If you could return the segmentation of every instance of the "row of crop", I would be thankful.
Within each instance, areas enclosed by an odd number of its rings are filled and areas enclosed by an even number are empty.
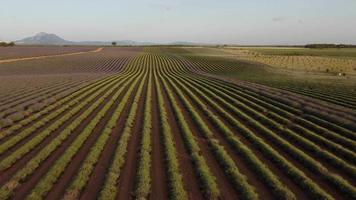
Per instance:
[[[352,99],[341,97],[333,92],[326,92],[316,91],[313,89],[305,89],[304,90],[305,86],[299,86],[298,88],[287,86],[289,85],[282,84],[280,85],[272,84],[272,86],[288,91],[295,93],[296,93],[314,98],[333,103],[334,104],[346,107],[347,108],[355,109],[356,108],[356,104],[354,103],[354,99]]]
[[[135,191],[134,191],[136,199],[147,199],[150,193],[151,187],[151,178],[150,174],[151,166],[151,156],[152,148],[151,144],[152,124],[152,88],[153,90],[152,81],[152,75],[153,71],[151,66],[149,77],[145,102],[144,114],[144,118],[142,130],[142,136],[140,149],[139,160],[139,165],[136,177]],[[158,133],[153,133],[156,134]]]
[[[268,93],[267,95],[270,99],[271,98],[278,100],[279,102],[283,102],[283,103],[288,105],[293,106],[294,102],[295,101],[289,101],[285,99],[278,97],[273,96],[273,94]],[[321,118],[330,118],[330,117],[324,114],[318,110],[318,112],[312,112],[308,110],[305,110],[310,114],[312,114]],[[343,122],[339,120],[336,120],[336,122],[334,117],[334,123],[338,123],[338,124],[347,128],[350,128],[350,126],[349,126]],[[343,114],[338,111],[336,111],[336,109],[337,108],[328,106],[329,111],[331,109],[336,112],[339,112],[339,114]],[[265,95],[267,94],[263,94],[263,96],[267,96]],[[215,66],[210,66],[213,67]]]
[[[176,87],[175,85],[172,85],[175,89],[176,94],[178,95],[187,110],[193,118],[194,121],[198,126],[201,131],[204,135],[213,151],[220,165],[223,167],[226,174],[229,178],[233,184],[235,188],[239,193],[241,199],[258,199],[258,195],[255,191],[255,188],[247,183],[247,178],[241,173],[237,167],[234,162],[225,150],[223,146],[215,139],[213,133],[206,125],[203,119],[199,115],[195,109]],[[207,179],[203,184],[207,189],[211,188],[208,192],[214,189],[218,191],[218,187],[216,185],[213,189],[209,184],[209,178],[214,175],[206,174],[205,175],[198,171],[200,175],[205,177],[199,177]],[[184,118],[180,110],[177,106],[177,102],[175,100],[173,96],[173,92],[169,89],[168,94],[172,97],[170,97],[172,102],[175,102],[176,115],[180,116],[181,123],[183,122]],[[191,141],[187,144],[191,149],[195,150],[194,154],[199,155],[199,147],[197,144],[193,145]],[[168,91],[168,86],[167,82],[166,77],[161,77]],[[194,136],[191,132],[190,135],[188,135],[186,140],[194,140]],[[183,128],[190,131],[188,125],[184,123],[180,125]],[[208,166],[203,166],[199,168],[205,172],[209,169]],[[213,196],[210,194],[209,198],[214,199],[218,197],[218,193]],[[174,65],[171,67],[175,67]],[[197,165],[197,163],[194,164]]]
[[[329,121],[322,119],[319,118],[315,116],[311,115],[305,115],[305,119],[314,123],[320,124],[321,125],[326,128],[335,132],[352,140],[356,140],[356,132],[352,131],[349,130],[341,126],[339,126],[335,124],[329,122]]]
[[[81,90],[77,91],[70,95],[39,112],[32,115],[0,133],[0,139],[13,134],[18,130],[36,120],[45,114],[50,113],[45,117],[31,126],[23,130],[15,136],[18,136],[10,142],[12,145],[2,145],[0,148],[0,154],[2,154],[4,148],[8,146],[10,147],[15,144],[21,139],[26,137],[33,132],[46,124],[46,123],[59,116],[74,105],[79,103],[84,98],[88,95],[100,88],[101,88],[105,85],[109,85],[113,84],[112,81],[118,77],[123,77],[124,75],[137,73],[135,71],[130,71],[122,75],[117,75],[109,77],[99,81],[91,86],[82,88]],[[75,99],[71,99],[79,95],[81,95]],[[74,112],[72,109],[71,111],[73,114]]]
[[[237,99],[250,107],[252,107],[260,112],[266,113],[268,108],[267,115],[282,124],[290,125],[294,128],[298,129],[306,127],[310,130],[305,131],[310,131],[317,132],[318,135],[347,147],[350,149],[356,149],[356,143],[350,139],[323,127],[302,118],[286,110],[277,106],[261,100],[246,93],[247,92],[242,92],[226,85],[215,81],[214,82],[201,78],[198,80],[200,80],[212,86],[213,85],[219,88],[218,90],[228,95]],[[289,120],[289,119],[293,119],[293,122]],[[352,136],[351,134],[347,136]]]
[[[85,86],[84,80],[82,83],[76,83],[67,85],[64,87],[52,92],[51,93],[40,96],[37,98],[14,105],[0,112],[0,118],[10,120],[8,121],[13,122],[5,125],[6,126],[0,126],[3,130],[3,128],[11,126],[14,122],[21,120],[27,116],[29,116],[38,111],[50,105],[54,102],[60,99],[64,98],[70,94],[81,89],[81,88]]]
[[[300,114],[300,110],[290,107],[285,107],[287,106],[278,102],[272,102],[275,103],[281,107],[287,108],[287,110],[293,112],[291,113]],[[236,85],[234,86],[231,84],[227,83],[223,81],[220,82],[223,84],[225,85],[223,86],[230,86],[228,87],[232,88],[236,87]],[[184,61],[181,62],[185,62],[183,63],[187,64],[187,62],[190,67],[193,64],[191,63],[185,59],[180,59]],[[203,65],[202,64],[198,62],[196,62],[192,63],[197,66]],[[261,96],[263,94],[259,94],[259,97],[257,98],[261,98],[266,99],[266,98],[267,97]],[[248,90],[244,89],[243,89],[244,91],[242,92],[251,93],[247,87]],[[213,68],[214,66],[213,66],[209,63],[205,63],[205,65],[207,65]],[[290,102],[282,102],[287,103],[290,105],[291,105]],[[277,98],[276,100],[279,101],[281,100]],[[321,117],[325,117],[324,115],[322,116],[318,116]],[[240,89],[241,91],[241,88],[237,88],[235,89]],[[271,101],[271,99],[267,99],[269,101]],[[255,93],[254,95],[256,95]],[[269,96],[270,98],[270,95]]]
[[[255,171],[266,185],[272,189],[272,193],[277,197],[287,199],[295,199],[294,195],[289,189],[285,187],[275,175],[254,155],[252,151],[235,137],[232,131],[226,126],[224,124],[220,119],[209,110],[209,108],[204,105],[199,98],[194,95],[191,91],[186,90],[186,87],[182,87],[192,99],[198,106],[200,110],[204,111],[204,112],[213,122],[216,127],[225,134],[226,138],[229,142],[232,142],[236,145],[234,147],[238,154],[249,163],[250,167]],[[177,93],[182,98],[185,96],[175,84],[182,86],[180,82],[176,81],[173,83],[172,81],[176,78],[171,76],[167,75],[168,76],[167,80],[170,81],[173,87]],[[214,135],[203,123],[199,127],[204,129],[203,133],[210,133]],[[216,154],[219,155],[227,155],[227,152],[222,154]],[[226,157],[224,159],[220,159],[220,161],[225,161]],[[212,144],[217,144],[217,139],[216,141]],[[234,164],[233,161],[228,163]],[[221,148],[216,148],[222,150],[223,148],[219,147]]]
[[[352,177],[355,177],[356,172],[355,168],[347,163],[341,159],[328,152],[321,149],[316,145],[310,141],[302,137],[290,130],[281,126],[281,125],[275,122],[264,116],[260,113],[255,111],[241,103],[233,100],[230,96],[225,95],[221,92],[208,86],[205,87],[200,87],[201,90],[207,90],[204,88],[208,88],[211,90],[216,92],[214,93],[208,91],[212,97],[216,97],[216,93],[220,95],[217,98],[221,103],[221,104],[226,106],[226,109],[233,111],[237,114],[240,114],[240,112],[237,112],[237,107],[238,108],[249,114],[248,115],[252,116],[262,124],[264,124],[268,127],[271,127],[279,132],[280,132],[281,137],[286,137],[287,140],[296,142],[300,146],[304,148],[313,154],[316,158],[320,158],[325,160],[329,163],[334,165],[344,171]],[[350,154],[345,154],[352,158],[354,156],[352,152],[344,149],[340,147],[336,150],[349,153]],[[226,102],[225,99],[230,99],[234,102],[234,106]],[[258,129],[263,131],[268,130],[260,125],[259,124]],[[250,121],[251,118],[244,117],[243,120]],[[220,99],[219,97],[226,97]],[[199,85],[203,85],[200,82]],[[313,134],[312,132],[309,134]]]
[[[353,102],[356,100],[354,96],[352,94],[338,93],[338,91],[334,91],[333,94],[333,96],[328,96],[328,94],[321,90],[314,89],[313,91],[316,91],[316,95],[322,97],[326,97],[335,100],[340,100],[346,102],[348,102],[354,105],[355,104],[351,102]],[[296,90],[304,92],[307,94],[309,94],[311,93],[309,89],[297,87],[293,85],[290,86],[288,86],[285,88],[292,90]]]
[[[318,125],[318,126],[326,128],[333,131],[338,134],[345,137],[350,138],[351,136],[355,136],[355,134],[351,131],[346,128],[344,128],[344,125],[339,123],[336,124],[336,120],[335,122],[331,117],[325,117],[327,116],[319,114],[318,112],[304,111],[303,116],[305,119]],[[259,95],[261,99],[272,104],[277,106],[282,107],[286,110],[288,110],[293,113],[297,115],[302,115],[301,113],[296,113],[292,110],[290,110],[291,106],[288,102],[283,101],[283,102],[278,100],[278,98],[272,97],[268,97]],[[312,120],[308,119],[308,115],[309,116],[317,120]],[[247,94],[250,91],[246,91]]]
[[[168,117],[167,112],[165,108],[165,104],[164,99],[159,81],[156,73],[154,73],[155,81],[155,88],[157,93],[159,112],[160,121],[164,147],[165,154],[166,168],[170,190],[169,193],[171,199],[175,199],[179,200],[184,199],[188,199],[187,193],[184,188],[183,183],[182,176],[180,171],[179,162],[177,156],[177,151],[175,147],[174,139],[172,131],[170,125],[168,121]]]
[[[355,121],[355,117],[353,117],[353,112],[344,108],[336,106],[332,106],[332,104],[328,104],[321,102],[313,101],[307,104],[302,107],[304,100],[299,97],[292,94],[284,95],[282,97],[280,92],[273,89],[270,89],[257,86],[242,86],[249,89],[254,89],[261,88],[259,94],[267,97],[282,103],[289,106],[293,107],[297,106],[301,112],[302,110],[304,114],[309,114],[322,119],[326,120],[330,123],[336,124],[350,130],[354,130],[356,126],[352,121]]]
[[[300,110],[290,107],[287,105],[282,104],[272,99],[267,98],[264,96],[258,95],[254,93],[251,91],[244,89],[242,89],[222,81],[218,80],[214,81],[216,82],[220,82],[218,83],[221,84],[221,87],[227,88],[228,91],[232,91],[233,90],[234,92],[239,91],[241,92],[238,94],[246,95],[250,95],[256,99],[259,99],[260,102],[259,103],[263,102],[264,103],[270,103],[273,105],[283,109],[286,111],[296,114],[300,115]],[[181,62],[186,65],[190,65],[192,64],[188,61],[184,59],[180,59],[180,63]],[[335,133],[334,132],[332,137],[333,137],[337,134]],[[350,133],[351,132],[343,134],[346,135],[346,134],[350,135]],[[340,130],[338,130],[337,133],[338,135],[340,132]],[[300,124],[303,125],[305,121]],[[280,108],[279,111],[281,111]],[[327,135],[330,136],[330,134]],[[337,138],[340,139],[340,138],[341,137]],[[265,101],[260,101],[263,100]]]
[[[41,121],[37,121],[34,125],[23,130],[17,134],[17,139],[16,140],[23,137],[18,135],[25,134],[30,133],[43,126],[48,122],[55,118],[75,104],[81,101],[84,97],[100,88],[106,84],[111,84],[111,81],[117,78],[122,76],[116,75],[111,77],[98,81],[98,83],[92,85],[96,88],[90,87],[86,87],[79,91],[74,92],[73,94],[59,101],[45,109],[23,120],[17,124],[3,131],[0,135],[0,139],[13,134],[18,130],[36,120],[45,114],[50,113],[48,116],[42,118]],[[76,96],[82,93],[86,94],[79,97],[79,98],[72,100],[73,96]],[[91,91],[84,91],[89,90]],[[68,102],[70,103],[65,103]]]
[[[23,88],[14,89],[10,91],[8,92],[10,93],[1,93],[0,96],[0,100],[1,104],[0,105],[6,104],[5,102],[9,100],[9,99],[13,99],[16,95],[16,97],[18,96],[27,95],[27,93],[30,93],[36,91],[36,88],[31,88],[21,87]],[[49,86],[53,86],[54,85],[49,85]],[[46,86],[48,87],[48,85]],[[38,89],[39,91],[39,88]]]
[[[295,88],[285,87],[281,87],[281,89],[282,89],[296,93],[297,93],[319,99],[323,100],[336,104],[354,109],[356,108],[356,104],[355,104],[353,99],[345,99],[334,94],[330,95],[328,92],[328,94],[324,94],[320,92],[316,92],[315,90],[305,90],[302,88]]]
[[[249,123],[249,126],[256,128],[258,132],[271,140],[275,144],[283,150],[290,154],[290,155],[313,171],[326,180],[338,189],[344,196],[348,197],[352,197],[355,195],[354,191],[355,189],[346,181],[340,177],[334,174],[330,173],[327,169],[300,150],[293,146],[289,143],[281,138],[271,131],[262,126],[260,123],[240,111],[235,107],[228,107],[237,112],[239,117],[243,116],[242,120]],[[260,143],[256,146],[259,148],[263,147],[263,153],[272,152],[272,148],[264,148],[268,146],[267,144],[262,145],[262,140],[254,135],[254,133],[249,130],[232,116],[224,109],[220,106],[214,101],[210,100],[210,104],[218,111],[222,114],[224,118],[230,121],[230,123],[234,124],[238,130],[242,132],[243,136],[247,137],[253,143]],[[325,194],[327,194],[315,185],[311,187],[313,183],[310,181],[307,182],[302,182],[302,188],[309,190],[310,194],[316,197]],[[277,164],[283,167],[287,166],[285,161],[281,163],[282,159],[278,159],[278,153],[274,153],[272,159],[278,160]],[[292,170],[297,172],[297,169],[293,166],[289,165],[291,166],[285,169],[287,174],[291,174],[295,175],[294,173],[290,173]],[[198,90],[195,90],[203,97],[205,96],[208,101],[206,95]],[[295,176],[294,178],[295,182],[300,181],[299,176],[297,180]],[[220,99],[220,103],[224,101],[223,99]],[[304,183],[308,183],[308,185],[303,185]]]
[[[127,71],[124,72],[118,75],[119,76],[124,75],[122,74],[127,73]],[[18,123],[15,125],[18,126]],[[95,77],[94,79],[96,79]],[[27,117],[26,118],[27,120]]]
[[[195,138],[186,121],[183,114],[176,101],[172,91],[168,87],[166,81],[162,77],[159,71],[158,75],[163,83],[164,89],[168,96],[171,105],[172,105],[174,113],[178,121],[179,127],[183,135],[183,138],[189,152],[191,158],[194,164],[195,169],[199,180],[202,185],[203,192],[208,199],[218,199],[221,194],[216,182],[215,178],[201,153],[198,143]]]
[[[311,121],[319,126],[327,128],[327,129],[335,131],[335,133],[339,134],[343,136],[348,137],[353,135],[356,136],[353,132],[348,129],[347,124],[346,126],[342,123],[337,122],[335,121],[329,117],[325,116],[325,114],[321,114],[317,112],[312,112],[309,110],[305,110],[303,114],[300,109],[295,108],[290,101],[286,101],[278,97],[264,93],[261,92],[257,93],[252,91],[248,88],[243,86],[242,87],[238,87],[229,83],[227,83],[221,80],[215,80],[223,85],[225,85],[227,89],[232,90],[230,89],[237,90],[250,95],[263,101],[278,107],[284,110],[299,116],[303,115],[305,117],[311,116],[313,118],[317,120],[312,120],[308,119],[306,120]],[[329,122],[333,121],[333,123]]]
[[[104,105],[101,109],[90,122],[85,128],[76,138],[72,143],[65,151],[56,161],[49,170],[36,185],[32,190],[28,198],[35,199],[39,199],[45,196],[49,192],[60,176],[64,171],[71,161],[73,157],[79,150],[83,145],[86,140],[93,134],[95,128],[108,112],[110,109],[118,99],[119,96],[124,92],[126,87],[129,87],[125,96],[129,96],[138,80],[139,80],[139,76],[134,76],[127,81],[123,86],[118,89],[115,86],[114,94],[110,98],[108,102],[103,103],[105,99],[101,99],[92,104],[94,108]],[[80,178],[87,180],[90,174],[90,169],[89,173],[87,170],[81,171],[80,170],[74,180],[73,185],[69,186],[74,188],[72,195],[78,196],[80,191],[81,190],[77,191],[74,189],[78,187],[79,189],[85,185]],[[111,132],[107,130],[101,135],[105,138],[99,137],[96,143],[102,144],[104,139],[109,136]],[[82,165],[91,165],[93,160],[95,160],[90,153],[89,155]],[[100,147],[98,153],[99,155],[102,149]],[[126,105],[126,100],[121,103]],[[88,116],[81,118],[82,121]],[[110,96],[110,95],[104,97],[106,98]],[[135,78],[134,82],[131,81]]]
[[[185,97],[180,90],[177,89],[176,85],[173,84],[173,86],[176,90],[176,93],[179,94],[179,97],[182,101],[185,107],[193,118],[196,124],[197,123],[199,128],[204,135],[207,139],[213,151],[219,162],[225,170],[226,174],[230,179],[234,185],[237,191],[241,193],[241,198],[246,199],[255,199],[259,197],[255,191],[254,187],[248,184],[247,179],[244,175],[240,173],[237,167],[234,162],[218,141],[214,137],[213,133],[206,125],[203,119],[199,115],[198,113],[189,101]],[[177,70],[177,68],[181,68],[182,65],[178,64],[175,59],[167,59],[165,60],[167,67],[163,71],[165,72],[165,76],[173,71],[181,76],[182,73]]]
[[[135,94],[135,98],[128,117],[125,123],[124,129],[114,154],[113,160],[109,169],[107,173],[107,176],[99,197],[101,199],[114,199],[117,194],[117,182],[121,174],[121,170],[125,163],[125,156],[127,152],[127,148],[128,142],[131,136],[133,124],[136,116],[136,112],[139,100],[139,96],[141,96],[141,91]],[[138,67],[143,60],[145,60],[143,55],[137,56],[135,60],[128,67]]]
[[[17,94],[18,93],[8,95],[6,99],[1,99],[0,107],[5,106],[10,103],[18,101],[22,99],[34,98],[38,96],[40,94],[45,94],[56,89],[57,88],[74,82],[70,81],[66,81],[64,82],[56,83],[48,85],[41,88],[33,89],[29,91],[28,91],[25,89]]]
[[[73,109],[70,110],[50,125],[40,132],[34,137],[29,141],[14,151],[7,157],[0,162],[0,169],[5,169],[11,166],[15,161],[19,159],[25,154],[29,152],[34,148],[48,136],[56,130],[62,125],[70,118],[78,113],[87,105],[93,100],[100,95],[100,93],[104,91],[119,81],[121,80],[119,79],[112,82],[106,83],[92,95],[89,97],[81,100],[81,102],[73,108],[71,104],[65,105],[40,121],[37,122],[30,127],[24,130],[19,133],[14,137],[12,137],[0,146],[0,155],[2,154],[22,140],[26,138],[48,122],[52,122],[52,118],[53,119],[58,116],[69,108]],[[77,103],[76,101],[71,101],[73,105]]]
[[[215,86],[215,88],[205,82],[204,84],[216,93],[220,95],[225,97],[225,100],[228,100],[248,114],[255,117],[258,120],[267,126],[279,131],[283,132],[285,136],[290,135],[292,141],[300,141],[299,143],[310,151],[312,152],[319,153],[315,156],[319,157],[324,158],[328,161],[330,161],[339,167],[346,165],[343,161],[327,152],[325,153],[320,151],[319,147],[309,141],[311,141],[320,144],[326,147],[332,151],[336,154],[340,154],[344,158],[353,163],[356,159],[356,155],[352,151],[345,148],[333,142],[328,140],[313,132],[308,130],[301,126],[296,124],[291,125],[293,128],[298,130],[298,133],[309,140],[300,137],[299,135],[288,129],[283,128],[282,125],[270,119],[270,118],[282,120],[288,124],[292,124],[292,122],[288,120],[283,118],[279,115],[272,112],[269,112],[268,118],[263,115],[259,112],[262,108],[257,109],[257,111],[253,108],[258,105],[254,105],[247,100],[239,96],[233,94],[228,91],[225,91],[219,87]],[[332,135],[331,133],[325,132],[324,135],[339,139],[344,143],[350,146],[354,146],[350,149],[355,149],[355,145],[353,141],[349,141],[344,138],[336,137],[339,135]],[[296,117],[295,115],[290,117]],[[241,100],[245,103],[240,102]],[[197,79],[196,77],[193,79]]]
[[[116,85],[101,95],[101,97],[96,101],[77,118],[77,120],[72,121],[65,129],[45,147],[34,157],[30,161],[26,163],[24,167],[14,174],[14,176],[0,189],[1,199],[5,199],[10,198],[13,192],[21,183],[21,181],[25,180],[28,176],[34,173],[35,171],[46,158],[61,145],[64,140],[74,133],[74,131],[81,123],[84,120],[114,91],[120,86]],[[98,93],[102,93],[102,91],[98,90]],[[82,104],[86,104],[85,100]]]
[[[255,172],[260,175],[259,177],[265,184],[273,189],[276,196],[280,198],[294,198],[294,195],[287,189],[286,189],[290,195],[282,197],[282,193],[275,189],[279,187],[284,187],[278,179],[254,154],[250,149],[241,142],[239,140],[235,135],[218,117],[208,110],[202,101],[191,91],[187,87],[182,84],[185,81],[177,81],[175,76],[170,79],[175,80],[187,93],[197,104],[209,117],[217,128],[223,133],[228,141],[233,147],[236,151],[247,163]],[[268,152],[272,154],[275,158],[284,163],[285,172],[294,174],[300,179],[298,180],[303,180],[302,184],[307,188],[314,190],[312,194],[313,197],[316,198],[333,199],[323,191],[300,171],[282,157],[270,147],[263,143],[261,139],[257,137],[253,137],[252,143],[261,142],[261,146],[267,148],[264,148],[264,153]],[[235,121],[234,126],[242,128],[238,131],[243,135],[247,134],[251,135],[254,134],[246,128],[239,124],[239,122]],[[206,100],[212,108],[216,108],[217,104],[213,101],[209,101],[206,97],[202,92],[195,89],[194,92],[200,95],[202,99]],[[223,109],[218,109],[219,112],[227,112]]]
[[[140,74],[142,80],[136,93],[132,104],[127,118],[125,124],[124,129],[121,135],[120,139],[117,144],[112,162],[107,173],[106,179],[101,192],[100,193],[100,199],[115,199],[118,191],[117,182],[121,174],[122,167],[124,166],[126,160],[125,156],[127,152],[127,145],[132,133],[132,128],[134,124],[135,118],[137,116],[137,112],[139,100],[142,93],[144,83],[147,76],[147,72],[143,79]],[[133,89],[131,87],[129,93],[125,96],[123,102],[119,106],[122,111],[124,108],[124,102],[127,102],[129,95],[131,96]],[[110,126],[114,127],[116,125],[113,120]],[[86,180],[90,177],[88,176],[83,180]],[[73,188],[69,188],[69,191],[74,189]],[[119,116],[116,116],[116,122]],[[81,189],[77,186],[77,190]],[[72,183],[75,184],[75,182]],[[134,86],[129,86],[132,87]]]
[[[8,102],[0,107],[0,115],[3,116],[7,114],[11,108],[17,107],[22,105],[25,106],[30,103],[33,102],[40,102],[40,101],[51,97],[69,88],[73,88],[74,87],[82,84],[86,81],[82,80],[80,81],[73,81],[67,82],[63,84],[59,84],[49,90],[47,90],[43,92],[38,92],[31,95],[26,98],[16,99],[18,100],[13,99]]]
[[[104,149],[108,139],[112,133],[113,128],[116,126],[116,123],[125,107],[127,104],[130,97],[134,90],[134,88],[139,80],[141,80],[137,93],[136,93],[126,122],[126,126],[120,139],[118,146],[120,150],[116,150],[121,156],[115,156],[114,161],[115,164],[116,160],[125,161],[125,154],[127,151],[127,144],[131,134],[131,130],[134,122],[139,101],[143,88],[145,77],[139,76],[135,82],[130,85],[125,95],[121,100],[110,119],[103,129],[103,131],[100,135],[96,142],[91,148],[89,153],[83,162],[77,174],[74,178],[67,190],[64,198],[75,199],[79,198],[80,193],[85,186],[89,179],[93,169],[95,165],[99,159],[101,153]],[[104,195],[106,197],[103,199],[114,199],[118,190],[114,190],[109,192],[110,196]],[[118,96],[114,95],[111,99],[107,105],[113,105],[114,102],[118,100]],[[116,186],[116,184],[112,185],[104,184],[104,191],[106,187],[112,188]],[[112,177],[114,173],[110,173],[108,180]],[[110,172],[114,172],[111,169]],[[119,168],[121,169],[121,165]]]
[[[130,57],[125,57],[118,59],[114,59],[114,61],[108,64],[103,66],[99,69],[100,71],[113,72],[117,72],[121,71],[124,65],[128,62],[129,58]]]
[[[116,76],[111,76],[108,78],[106,78],[96,82],[95,83],[83,88],[60,100],[51,105],[37,113],[34,114],[20,121],[14,125],[5,130],[0,132],[0,140],[13,134],[17,131],[25,127],[36,120],[37,120],[49,113],[60,113],[55,109],[64,109],[65,105],[73,105],[79,102],[89,94],[97,90],[98,89],[114,80]],[[43,118],[42,125],[49,120],[50,116],[55,117],[57,117],[53,114]]]

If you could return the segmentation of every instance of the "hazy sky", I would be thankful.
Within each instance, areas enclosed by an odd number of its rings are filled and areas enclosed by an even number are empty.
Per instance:
[[[68,40],[78,41],[87,40],[132,40],[156,42],[184,41],[218,43],[255,44],[281,44],[328,43],[356,43],[356,0],[129,0],[63,0],[59,1],[49,0],[0,0],[0,40],[15,40],[34,35],[38,32],[45,32],[54,33]]]

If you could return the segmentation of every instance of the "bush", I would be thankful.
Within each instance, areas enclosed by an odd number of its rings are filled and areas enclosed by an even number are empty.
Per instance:
[[[13,42],[5,43],[7,42],[0,42],[0,46],[6,47],[10,47],[15,46],[15,43]]]

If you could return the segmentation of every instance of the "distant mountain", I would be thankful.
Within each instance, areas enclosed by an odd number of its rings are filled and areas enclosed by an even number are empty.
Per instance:
[[[101,45],[103,46],[110,45],[113,43],[111,42],[116,42],[117,45],[126,46],[131,46],[148,45],[154,45],[157,43],[144,42],[140,42],[128,40],[120,40],[116,41],[87,41],[77,42],[74,44],[81,45]]]
[[[39,33],[34,36],[25,38],[21,40],[15,41],[16,44],[21,45],[98,45],[102,46],[111,45],[113,41],[83,41],[79,42],[69,41],[62,38],[54,34],[44,33],[46,32],[42,32],[40,33]],[[152,45],[193,45],[196,43],[186,42],[180,42],[164,43],[142,42],[135,41],[129,40],[117,40],[119,41],[114,41],[117,45],[126,46],[131,46]]]
[[[169,45],[184,45],[188,46],[195,45],[204,45],[202,44],[190,42],[180,41],[176,41],[178,42],[166,43]]]
[[[42,32],[40,33],[39,33],[34,36],[25,38],[21,40],[16,41],[15,43],[19,45],[111,45],[113,41],[83,41],[79,42],[69,41],[62,38],[54,34],[44,33],[46,32]],[[117,45],[137,46],[138,45],[153,45],[156,43],[143,42],[139,42],[128,40],[125,40],[121,41],[115,41]]]
[[[44,32],[40,32],[42,33],[39,33],[34,36],[25,38],[21,40],[17,41],[15,41],[16,44],[29,45],[58,45],[73,44],[74,42],[69,41],[65,40],[58,36],[54,34],[49,34]]]

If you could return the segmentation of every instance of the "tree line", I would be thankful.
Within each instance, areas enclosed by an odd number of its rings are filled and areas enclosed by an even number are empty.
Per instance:
[[[0,42],[0,46],[4,47],[11,46],[15,46],[15,43],[13,42],[5,43],[7,42]]]
[[[346,44],[308,44],[304,46],[306,47],[304,48],[316,48],[314,49],[319,48],[356,48],[356,45]]]

